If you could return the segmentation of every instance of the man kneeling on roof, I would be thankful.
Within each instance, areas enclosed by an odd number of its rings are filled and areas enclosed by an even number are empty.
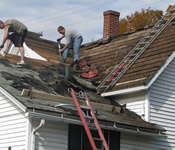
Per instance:
[[[5,57],[7,54],[9,50],[9,48],[11,44],[11,42],[16,46],[14,47],[19,47],[20,52],[21,56],[21,61],[16,64],[25,64],[24,61],[24,49],[23,45],[27,32],[27,28],[24,24],[19,21],[14,19],[9,19],[11,20],[8,20],[4,22],[0,20],[0,29],[4,29],[4,35],[2,43],[0,46],[0,54]],[[2,51],[3,48],[7,40],[8,40],[7,44],[6,49],[5,51]],[[13,32],[12,34],[8,34],[11,32]]]
[[[74,56],[73,69],[76,70],[78,69],[78,62],[80,55],[79,57],[79,52],[81,44],[83,40],[83,39],[82,35],[75,30],[66,29],[62,26],[59,26],[57,30],[61,35],[62,33],[62,36],[61,37],[57,39],[57,41],[61,41],[65,36],[66,42],[66,43],[64,47],[63,47],[61,51],[63,51],[62,60],[64,62],[65,62],[69,52],[72,47],[74,51]]]

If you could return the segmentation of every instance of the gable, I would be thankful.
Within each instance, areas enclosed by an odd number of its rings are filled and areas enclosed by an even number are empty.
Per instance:
[[[0,90],[0,130],[0,149],[4,150],[8,148],[7,147],[11,146],[15,146],[11,149],[25,149],[26,143],[26,138],[27,124],[27,120],[24,115],[24,112],[13,102],[6,96],[4,94],[4,90],[3,92],[1,88]]]

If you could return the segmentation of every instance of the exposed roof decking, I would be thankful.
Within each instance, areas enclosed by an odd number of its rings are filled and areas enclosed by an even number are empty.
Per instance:
[[[129,88],[146,85],[161,67],[172,53],[174,52],[175,48],[175,26],[171,23],[157,38],[145,51],[127,71],[118,82],[114,88],[111,91],[119,90]],[[88,46],[81,49],[82,51],[82,55],[86,55],[85,59],[86,58],[89,60],[90,64],[96,65],[99,69],[101,75],[100,78],[102,81],[105,76],[103,73],[108,74],[111,72],[115,65],[119,63],[128,53],[139,40],[143,37],[145,33],[149,31],[149,29],[146,30],[144,30],[138,31],[129,35],[121,35],[117,37],[117,36],[108,43],[106,44],[97,46],[91,49],[88,48]]]
[[[43,114],[52,113],[56,115],[58,113],[64,113],[71,117],[78,117],[77,115],[73,114],[69,111],[64,110],[60,108],[55,108],[55,106],[58,102],[50,100],[46,100],[34,98],[32,99],[29,97],[25,97],[21,95],[22,89],[26,88],[38,90],[48,92],[46,93],[63,94],[67,91],[67,87],[69,83],[64,78],[63,74],[59,73],[58,69],[62,67],[54,66],[51,63],[40,61],[35,62],[35,60],[27,59],[27,66],[20,67],[17,65],[10,62],[16,62],[16,59],[20,59],[18,56],[8,55],[7,60],[0,57],[0,86],[3,88],[13,96],[28,109],[28,111],[35,109],[36,112],[43,112]],[[162,128],[146,122],[139,117],[136,113],[124,109],[121,113],[108,112],[99,110],[98,114],[98,118],[102,121],[107,121],[109,125],[113,122],[115,122],[122,126],[129,126],[135,128],[140,127],[145,129],[156,130],[163,130]],[[110,104],[111,102],[107,98],[105,104]],[[32,65],[35,64],[31,69],[28,65]],[[42,73],[46,73],[46,76],[42,76]],[[61,82],[65,82],[64,85],[60,84]],[[47,68],[44,68],[44,63]],[[97,95],[94,97],[99,96],[101,96]],[[82,86],[81,89],[82,91]]]

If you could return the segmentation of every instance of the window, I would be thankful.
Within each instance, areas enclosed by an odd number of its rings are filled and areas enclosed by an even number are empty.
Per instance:
[[[89,141],[83,126],[77,125],[69,124],[69,136],[68,140],[69,145],[68,146],[68,150],[90,150],[92,149]],[[110,150],[120,150],[120,132],[115,131],[103,130],[102,130],[104,134],[106,140],[108,144]],[[95,137],[98,135],[97,131],[92,131],[90,132],[94,135],[92,136]],[[101,142],[96,143],[98,149],[101,145]]]

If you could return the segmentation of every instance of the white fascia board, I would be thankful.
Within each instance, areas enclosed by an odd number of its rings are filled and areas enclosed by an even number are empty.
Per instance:
[[[147,86],[149,88],[159,76],[165,69],[175,57],[175,52],[172,53],[172,54],[166,61],[158,71],[150,81]]]
[[[22,104],[14,97],[4,89],[1,87],[0,88],[0,92],[4,95],[16,105],[24,112],[26,112],[26,107]]]
[[[140,86],[138,87],[130,88],[116,91],[109,92],[103,93],[100,95],[103,97],[111,96],[118,95],[127,94],[136,92],[141,91],[147,90],[149,88],[146,86]]]
[[[76,120],[72,119],[64,118],[64,115],[60,116],[62,117],[56,116],[45,114],[34,112],[28,112],[24,115],[27,117],[32,117],[40,119],[44,119],[52,121],[56,121],[60,122],[69,123],[75,124],[82,125],[82,124],[81,120]],[[159,134],[148,132],[139,131],[138,129],[136,130],[132,130],[123,128],[119,128],[115,126],[111,126],[101,125],[99,126],[103,129],[113,130],[127,133],[139,134],[140,135],[155,136],[160,136],[165,137],[167,136],[163,134]]]

